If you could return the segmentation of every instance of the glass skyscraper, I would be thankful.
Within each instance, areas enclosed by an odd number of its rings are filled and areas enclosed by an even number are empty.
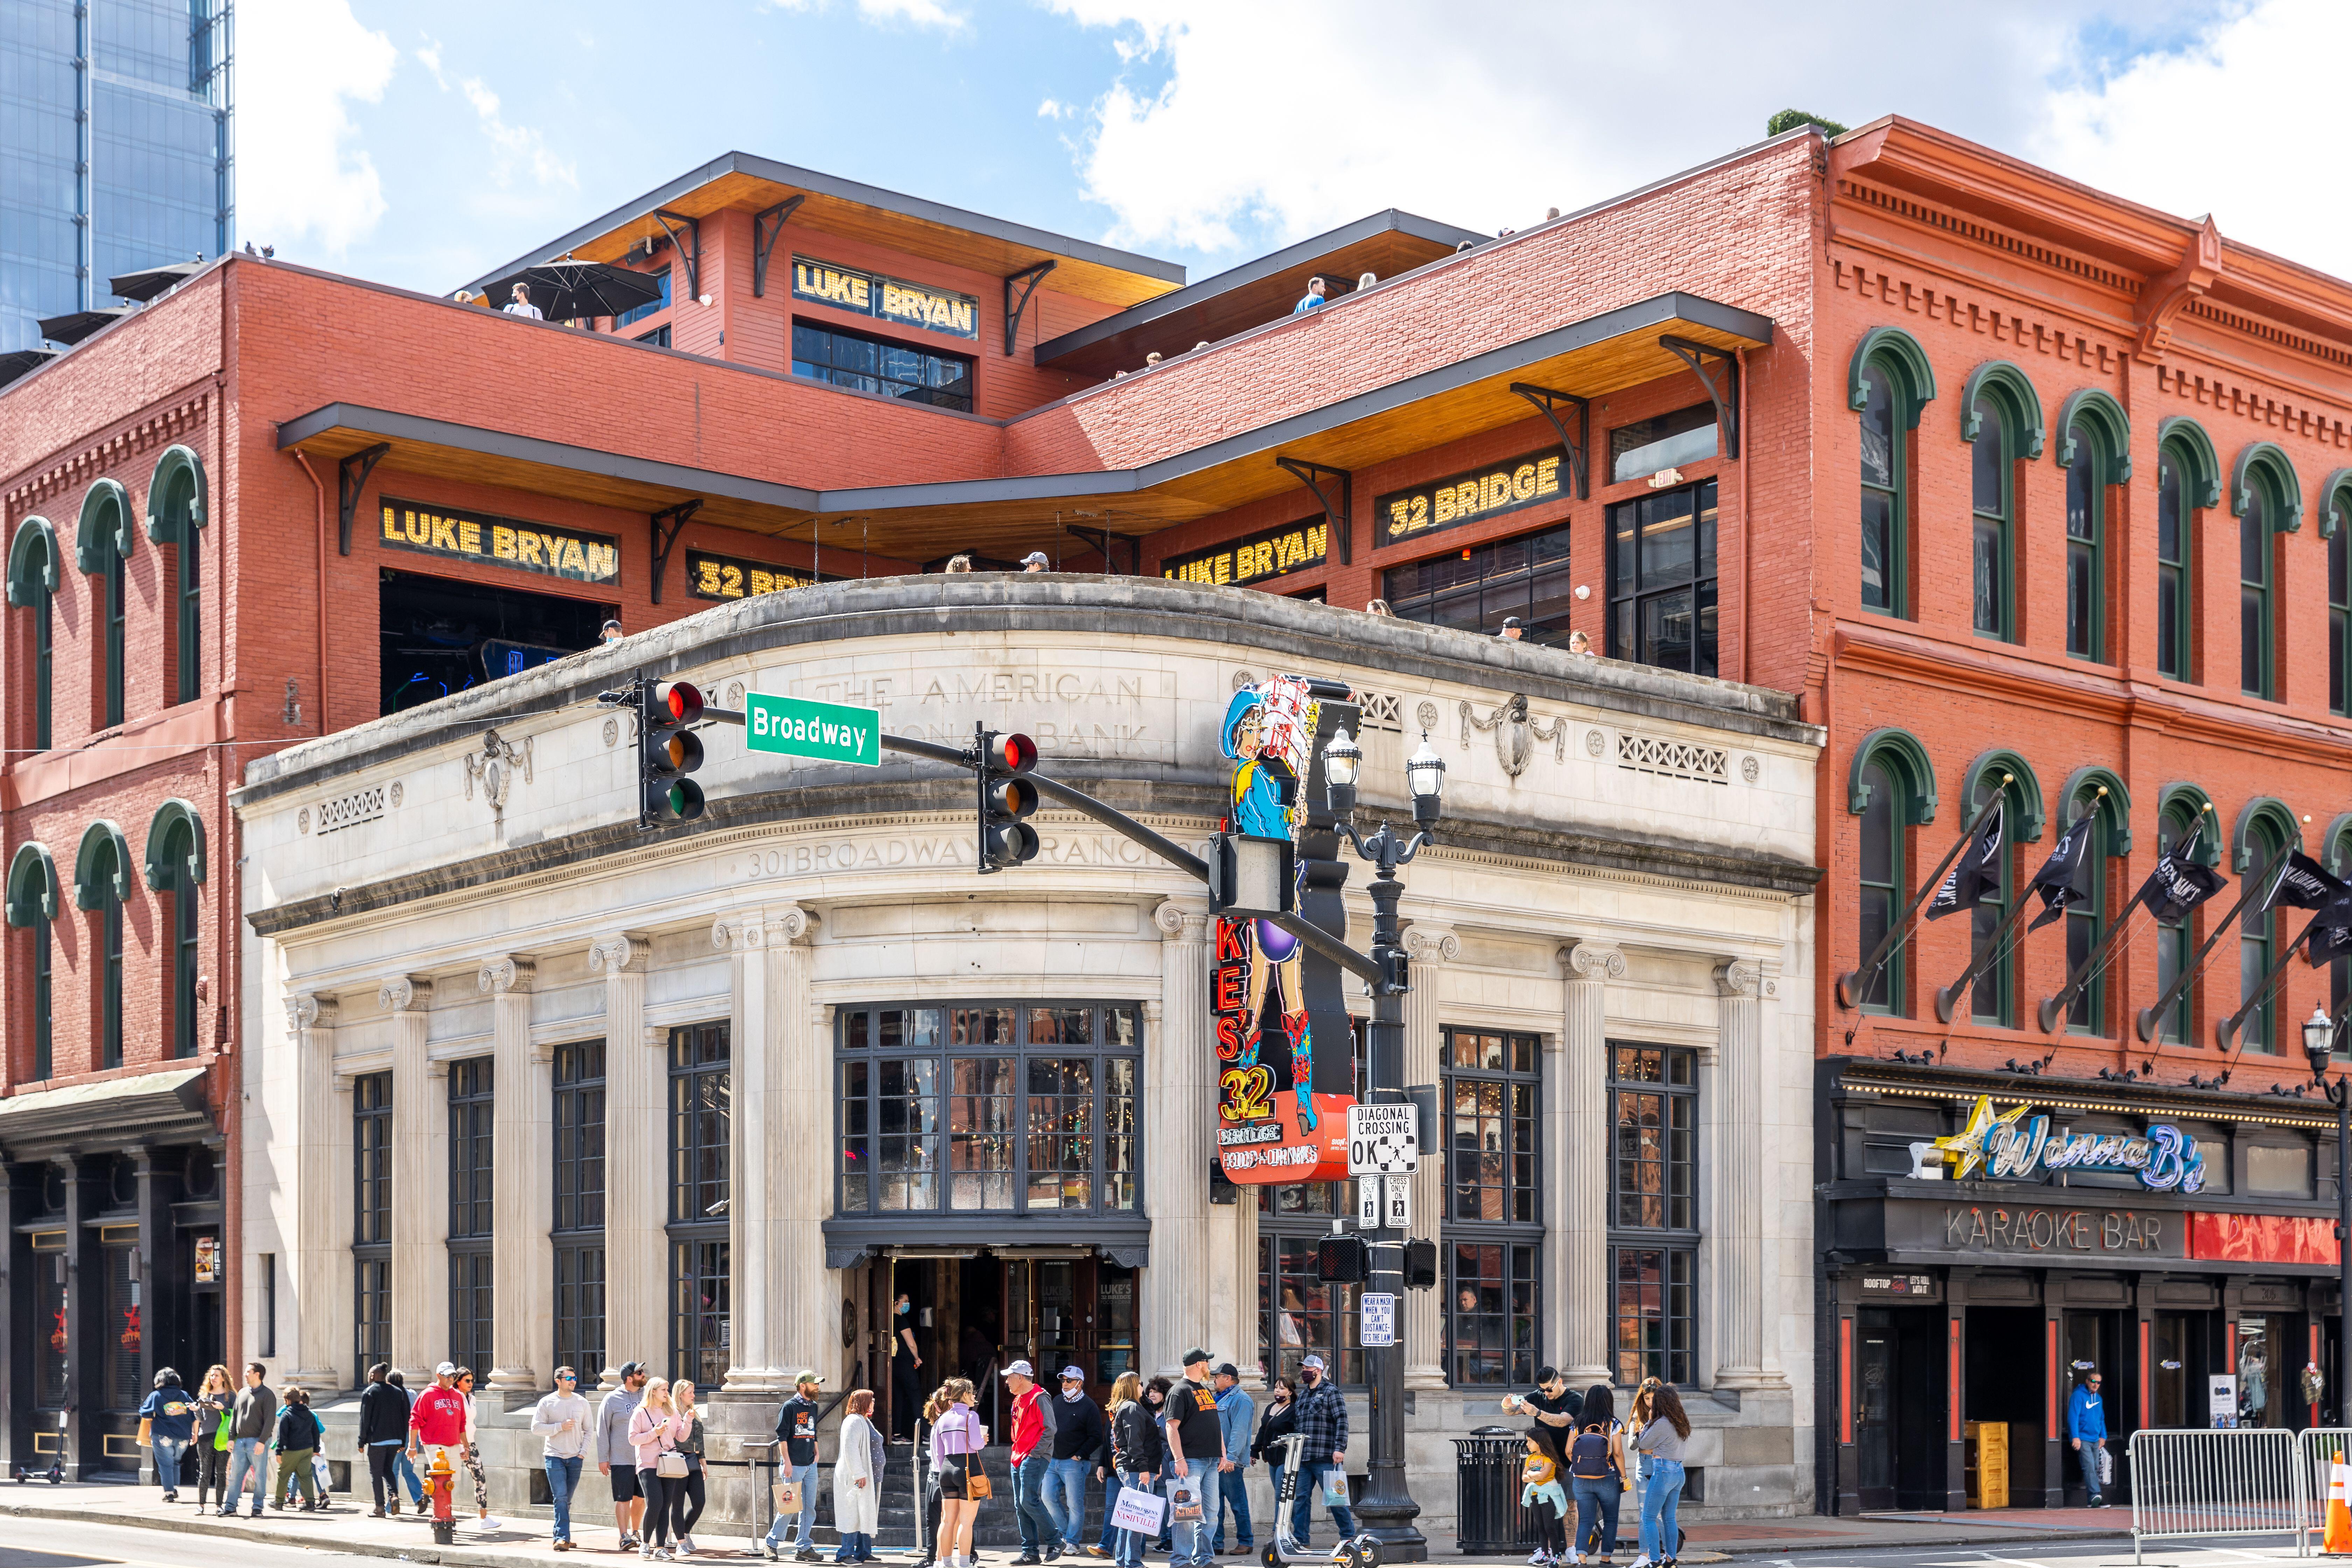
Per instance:
[[[39,319],[116,304],[107,280],[132,270],[218,255],[230,247],[234,226],[231,64],[232,0],[0,0],[0,353],[40,345]]]

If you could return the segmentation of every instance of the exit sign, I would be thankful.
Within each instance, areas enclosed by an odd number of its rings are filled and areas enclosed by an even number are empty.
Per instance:
[[[746,693],[744,717],[748,749],[751,752],[801,756],[865,766],[879,766],[881,756],[879,716],[876,710],[756,693]]]

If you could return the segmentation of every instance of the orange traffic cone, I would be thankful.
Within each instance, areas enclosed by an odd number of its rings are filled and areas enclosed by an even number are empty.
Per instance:
[[[2323,1549],[2324,1553],[2334,1555],[2352,1555],[2352,1510],[2347,1510],[2347,1487],[2352,1487],[2352,1466],[2347,1466],[2340,1450],[2336,1453],[2330,1468]]]

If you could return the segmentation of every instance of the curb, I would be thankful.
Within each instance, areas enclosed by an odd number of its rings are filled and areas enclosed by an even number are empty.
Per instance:
[[[1986,1527],[1983,1533],[1910,1538],[1873,1542],[1856,1537],[1832,1542],[1816,1539],[1781,1543],[1745,1543],[1726,1549],[1732,1558],[1763,1555],[1790,1558],[1828,1552],[1891,1552],[1958,1546],[1989,1547],[2067,1542],[2092,1542],[2132,1539],[2129,1529],[2052,1531],[2027,1529],[1991,1534],[2001,1527]]]
[[[518,1554],[529,1553],[533,1560],[556,1560],[544,1540],[472,1547],[462,1545],[442,1547],[433,1544],[429,1532],[407,1546],[393,1542],[307,1538],[294,1532],[256,1528],[249,1523],[206,1516],[200,1529],[187,1521],[136,1515],[118,1515],[0,1500],[0,1515],[222,1537],[291,1548],[472,1568],[509,1568]],[[751,1538],[744,1538],[739,1557],[758,1561]],[[598,1557],[622,1554],[595,1552]]]

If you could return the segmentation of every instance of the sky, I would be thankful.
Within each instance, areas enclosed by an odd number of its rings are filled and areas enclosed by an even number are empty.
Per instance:
[[[1600,200],[1761,139],[1768,116],[1789,106],[1853,126],[1896,111],[2187,218],[2212,213],[2223,235],[2352,278],[2352,205],[2330,195],[2352,6],[2334,0],[1979,0],[1968,8],[1677,0],[1639,5],[1487,0],[700,0],[692,7],[591,0],[500,15],[441,0],[237,0],[237,233],[292,260],[442,293],[730,150],[742,151],[1184,264],[1194,279],[1391,205],[1488,233]]]

